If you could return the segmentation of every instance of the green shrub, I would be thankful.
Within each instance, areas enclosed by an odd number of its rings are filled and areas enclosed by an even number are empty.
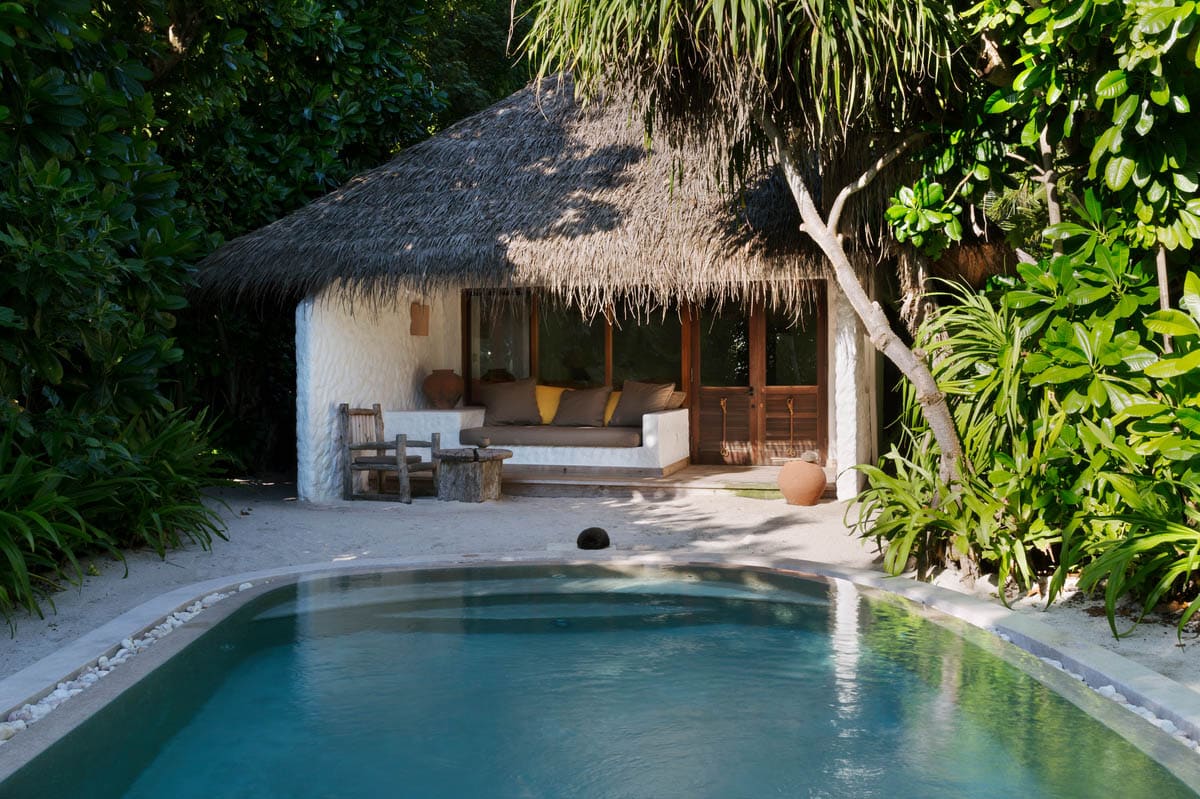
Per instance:
[[[893,574],[904,569],[911,554],[922,568],[964,557],[1022,590],[1046,580],[1049,602],[1060,593],[1069,575],[1079,573],[1085,590],[1104,585],[1107,610],[1115,633],[1116,602],[1127,593],[1143,602],[1143,615],[1163,598],[1191,601],[1180,626],[1196,612],[1200,469],[1200,276],[1188,275],[1179,310],[1150,311],[1157,299],[1152,264],[1132,258],[1129,248],[1097,226],[1072,253],[1021,266],[1017,278],[988,295],[953,288],[941,298],[948,306],[919,331],[918,345],[929,354],[932,371],[951,404],[961,434],[968,471],[953,488],[936,483],[937,450],[908,396],[903,445],[889,453],[880,465],[863,467],[869,486],[860,496],[856,529],[890,544],[885,566]],[[1162,335],[1173,336],[1173,352],[1164,352]]]
[[[0,612],[7,616],[18,606],[40,615],[38,596],[56,586],[59,577],[77,581],[81,575],[76,554],[103,548],[114,552],[111,540],[87,521],[77,509],[73,496],[61,490],[70,478],[30,456],[17,451],[11,428],[0,442],[0,550],[4,551],[0,565]]]

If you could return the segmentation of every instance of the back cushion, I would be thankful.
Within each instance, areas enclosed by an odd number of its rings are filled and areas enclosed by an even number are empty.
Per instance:
[[[674,389],[674,384],[661,384],[641,383],[628,380],[624,382],[621,398],[609,422],[609,426],[621,426],[640,427],[644,413],[655,412],[665,410]]]
[[[562,394],[557,411],[552,423],[557,426],[603,426],[605,409],[611,389],[605,385],[601,387],[566,391]]]
[[[527,424],[534,425],[541,423],[541,416],[536,398],[534,378],[528,378],[523,380],[499,383],[485,383],[480,385],[480,401],[485,407],[485,425]]]

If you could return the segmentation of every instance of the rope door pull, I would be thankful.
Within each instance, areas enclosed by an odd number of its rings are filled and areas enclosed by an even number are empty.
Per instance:
[[[790,396],[786,399],[786,404],[789,416],[789,451],[794,447],[794,398]]]
[[[721,397],[719,401],[722,415],[722,435],[720,451],[722,458],[728,458],[730,451],[727,441],[727,397]]]

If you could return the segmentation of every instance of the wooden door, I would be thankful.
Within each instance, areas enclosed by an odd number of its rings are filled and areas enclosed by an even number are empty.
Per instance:
[[[701,307],[692,314],[692,363],[690,393],[692,400],[692,459],[694,463],[751,465],[768,464],[802,456],[814,450],[820,463],[826,462],[825,374],[826,344],[823,302],[818,301],[814,310],[797,323],[781,312],[769,311],[760,304],[749,307]]]
[[[692,419],[693,445],[693,462],[713,464],[751,464],[755,462],[756,408],[752,378],[752,313],[741,307],[727,305],[719,309],[713,306],[700,307],[693,315]]]

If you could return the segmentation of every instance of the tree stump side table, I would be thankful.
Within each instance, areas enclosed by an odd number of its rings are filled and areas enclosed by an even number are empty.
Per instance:
[[[512,457],[512,451],[503,449],[467,447],[469,448],[443,449],[436,454],[439,460],[437,483],[437,496],[440,501],[481,502],[500,498],[501,493],[501,477],[503,460]]]

